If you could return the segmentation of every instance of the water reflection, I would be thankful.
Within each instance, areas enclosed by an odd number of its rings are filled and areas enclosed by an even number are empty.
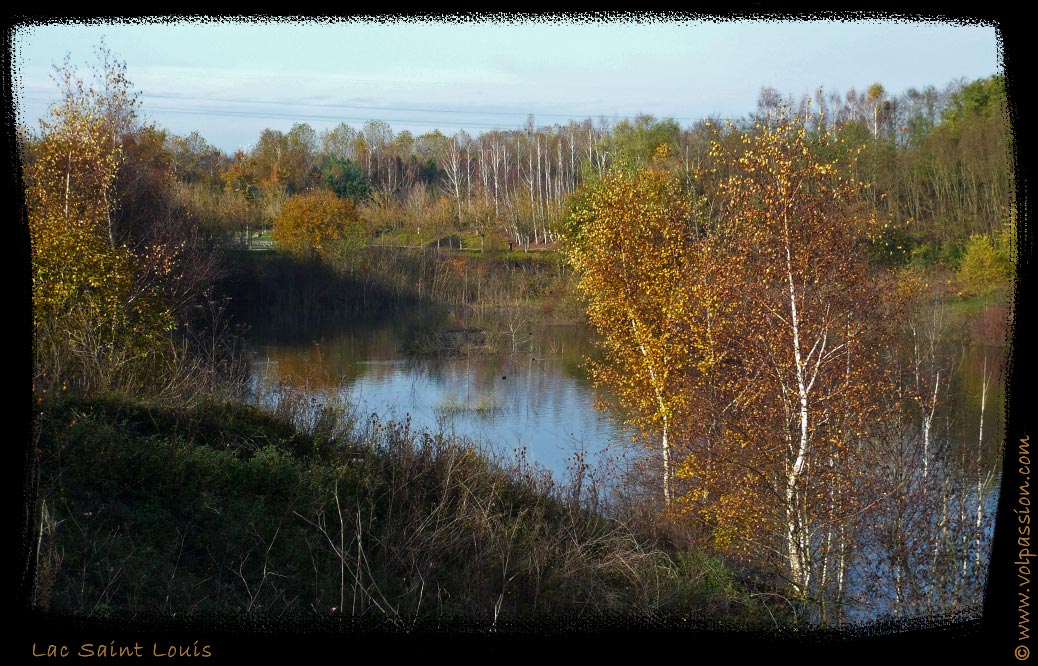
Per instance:
[[[593,389],[583,371],[583,359],[595,353],[588,332],[580,327],[527,324],[515,334],[524,341],[515,353],[511,353],[513,331],[507,331],[505,353],[441,358],[412,358],[403,351],[415,332],[436,319],[421,319],[399,319],[371,327],[359,325],[308,343],[255,342],[252,346],[253,387],[258,393],[275,386],[288,386],[320,394],[347,397],[363,416],[374,412],[383,418],[402,419],[410,417],[413,426],[471,438],[490,450],[510,459],[516,450],[524,449],[528,460],[548,468],[560,478],[565,477],[572,454],[577,451],[593,459],[610,449],[610,445],[628,437],[617,417],[596,409]]]

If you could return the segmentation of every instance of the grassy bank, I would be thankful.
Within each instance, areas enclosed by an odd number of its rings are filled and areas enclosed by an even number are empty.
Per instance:
[[[398,620],[465,618],[488,623],[507,618],[595,613],[651,614],[686,613],[712,618],[758,620],[770,616],[717,560],[681,553],[648,527],[587,510],[542,472],[526,465],[497,463],[464,442],[372,418],[359,420],[344,407],[283,401],[278,415],[239,403],[212,403],[189,409],[144,406],[122,399],[49,401],[38,413],[38,531],[33,540],[37,569],[36,604],[48,610],[90,616],[241,614],[283,618],[353,616]]]

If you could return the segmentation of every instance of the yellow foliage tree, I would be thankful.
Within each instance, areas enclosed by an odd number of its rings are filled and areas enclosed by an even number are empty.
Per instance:
[[[807,601],[840,586],[849,560],[851,518],[862,515],[861,486],[866,457],[875,453],[876,428],[888,423],[895,402],[880,355],[890,346],[890,323],[901,302],[894,285],[868,266],[866,250],[878,231],[876,220],[859,213],[860,185],[847,177],[848,165],[827,156],[847,154],[834,135],[808,137],[802,125],[790,123],[713,143],[715,171],[725,174],[716,185],[713,221],[696,216],[696,203],[659,164],[635,171],[616,170],[577,194],[570,206],[569,256],[580,273],[590,321],[601,332],[606,360],[595,367],[596,378],[614,392],[641,432],[660,438],[664,498],[674,514],[689,516],[709,528],[720,550],[754,556],[756,562],[777,562],[795,597]]]
[[[297,256],[340,262],[346,261],[364,245],[364,230],[358,213],[351,199],[341,199],[329,190],[317,190],[291,197],[283,205],[275,222],[273,237],[279,250]]]
[[[607,360],[592,367],[598,383],[608,386],[631,416],[631,423],[659,442],[663,498],[667,504],[672,500],[672,432],[675,419],[680,420],[689,396],[682,376],[693,352],[689,342],[687,310],[690,298],[687,248],[695,241],[695,202],[681,190],[679,182],[659,167],[634,170],[615,170],[576,194],[568,212],[568,248],[570,261],[580,273],[579,289],[585,296],[589,321],[601,334]]]
[[[787,123],[744,136],[735,151],[716,142],[711,153],[717,164],[731,174],[717,186],[720,223],[710,238],[712,262],[726,301],[733,303],[724,337],[717,344],[731,360],[720,368],[724,390],[711,409],[724,415],[710,455],[689,454],[680,472],[695,488],[682,500],[683,508],[713,525],[721,543],[783,559],[792,591],[801,599],[819,598],[826,587],[841,586],[847,561],[848,520],[863,509],[857,503],[861,466],[877,428],[890,421],[894,392],[883,368],[881,353],[890,346],[891,325],[900,304],[895,285],[868,266],[865,250],[878,233],[878,221],[860,212],[861,185],[847,178],[848,164],[822,156],[846,154],[835,135],[808,136],[802,124]]]
[[[1009,252],[999,252],[989,236],[982,234],[973,234],[966,245],[957,276],[963,293],[978,296],[987,296],[1006,286],[1011,276],[1010,264],[1008,260]]]
[[[112,227],[115,183],[121,161],[121,149],[113,137],[116,126],[105,114],[107,108],[94,91],[86,91],[65,63],[65,100],[53,108],[49,118],[41,120],[41,135],[28,145],[25,174],[25,200],[30,234],[32,270],[34,339],[37,365],[34,386],[42,392],[56,386],[78,385],[79,389],[112,388],[137,361],[154,360],[173,324],[172,315],[148,280],[171,273],[175,262],[171,254],[150,250],[148,271],[143,270],[141,258],[116,240]]]

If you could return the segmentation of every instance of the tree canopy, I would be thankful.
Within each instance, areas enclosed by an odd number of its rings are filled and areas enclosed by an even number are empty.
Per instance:
[[[679,373],[692,362],[683,318],[688,304],[688,249],[695,232],[695,205],[671,175],[658,167],[637,170],[615,170],[581,190],[570,203],[568,244],[570,260],[581,275],[579,288],[586,298],[588,319],[601,333],[608,362],[594,366],[596,378],[615,392],[643,432],[659,434],[662,460],[662,489],[667,502],[671,499],[670,425],[686,399]]]
[[[341,198],[350,198],[357,202],[365,201],[371,194],[371,189],[367,179],[361,167],[351,160],[330,155],[324,160],[321,170],[321,181]]]
[[[887,317],[899,301],[889,282],[868,265],[868,248],[881,226],[861,205],[861,194],[835,134],[812,135],[798,122],[783,122],[730,141],[714,142],[711,152],[716,167],[726,173],[712,196],[717,219],[708,224],[696,216],[697,203],[671,176],[656,167],[612,172],[575,197],[570,211],[572,256],[588,303],[588,319],[601,333],[607,361],[595,373],[637,417],[632,422],[662,442],[663,495],[668,505],[708,527],[719,549],[782,559],[785,578],[796,596],[805,600],[832,583],[833,554],[820,545],[861,508],[855,468],[868,453],[870,433],[889,416],[893,401],[880,355],[888,338]],[[680,481],[672,490],[672,465]]]
[[[174,272],[178,263],[176,248],[154,243],[132,247],[116,227],[117,180],[124,158],[123,141],[134,129],[134,96],[123,74],[124,69],[103,47],[99,51],[101,66],[96,86],[82,81],[67,63],[57,70],[65,95],[40,124],[41,135],[27,147],[25,196],[31,243],[34,337],[38,376],[33,384],[46,393],[58,380],[65,389],[71,382],[81,387],[109,388],[142,362],[157,360],[175,320],[159,286],[163,279]]]
[[[340,199],[332,192],[325,190],[316,190],[291,197],[282,207],[274,226],[273,237],[282,251],[302,257],[314,257],[326,260],[341,261],[353,254],[363,243],[364,233],[358,212],[351,199]]]

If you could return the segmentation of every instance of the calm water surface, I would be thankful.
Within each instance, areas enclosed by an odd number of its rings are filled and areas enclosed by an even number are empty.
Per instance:
[[[552,471],[557,478],[565,477],[577,451],[590,463],[600,462],[607,453],[621,454],[627,431],[615,414],[595,408],[595,393],[584,368],[584,359],[595,352],[588,331],[581,327],[532,324],[517,318],[488,326],[500,345],[502,353],[434,358],[411,356],[404,351],[409,342],[426,331],[452,325],[442,316],[426,314],[403,317],[376,324],[350,325],[312,340],[284,340],[268,334],[255,335],[250,349],[253,388],[261,392],[280,385],[348,397],[362,416],[375,413],[384,419],[411,420],[413,426],[471,438],[480,445],[509,459],[519,455]]]

